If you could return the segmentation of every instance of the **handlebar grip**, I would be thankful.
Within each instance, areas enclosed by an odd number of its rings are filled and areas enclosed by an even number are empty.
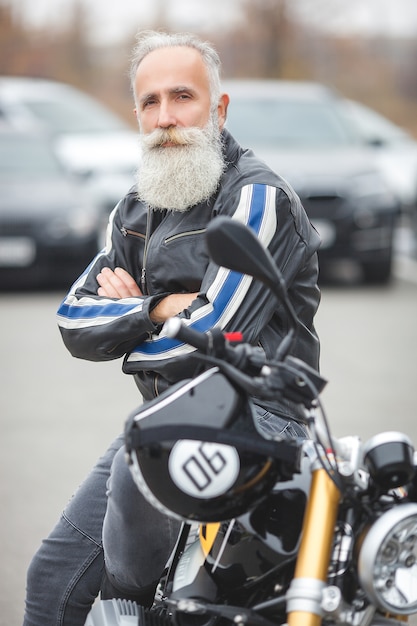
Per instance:
[[[203,352],[207,352],[209,347],[209,339],[207,335],[197,331],[184,324],[179,317],[171,317],[164,324],[163,329],[168,337],[172,338],[176,338],[183,342],[188,344]]]

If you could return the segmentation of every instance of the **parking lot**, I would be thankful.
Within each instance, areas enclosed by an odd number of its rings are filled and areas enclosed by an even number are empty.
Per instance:
[[[31,555],[54,523],[67,500],[105,447],[122,429],[126,417],[140,401],[133,382],[120,371],[121,362],[93,363],[73,359],[63,346],[55,322],[55,313],[63,293],[0,294],[1,323],[0,327],[1,369],[0,422],[1,426],[0,461],[2,479],[0,486],[3,515],[0,538],[1,554],[0,625],[20,624],[23,613],[25,574]],[[415,390],[415,356],[417,352],[417,271],[413,261],[405,256],[396,260],[396,278],[391,286],[368,288],[354,283],[347,285],[334,284],[323,287],[322,302],[316,321],[322,344],[321,372],[330,381],[322,396],[335,435],[356,434],[366,438],[382,430],[404,430],[417,442],[417,402]]]

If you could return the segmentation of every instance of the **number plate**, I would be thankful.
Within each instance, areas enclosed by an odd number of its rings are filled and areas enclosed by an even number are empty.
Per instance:
[[[172,480],[181,491],[196,498],[207,499],[215,497],[225,493],[232,487],[238,476],[240,468],[240,461],[238,453],[234,447],[226,445],[208,442],[185,440],[179,440],[173,447],[169,459],[169,470]]]
[[[0,238],[0,267],[25,267],[31,264],[35,258],[36,254],[36,247],[34,242],[32,239],[25,237],[16,237],[12,238]]]

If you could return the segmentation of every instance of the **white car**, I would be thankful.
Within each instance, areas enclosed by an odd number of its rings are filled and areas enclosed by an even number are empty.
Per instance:
[[[406,131],[375,111],[357,102],[346,100],[345,104],[348,117],[352,120],[358,133],[365,143],[373,147],[374,156],[381,169],[395,192],[400,198],[403,210],[413,212],[417,210],[417,141]]]
[[[2,76],[0,80],[0,124],[21,130],[43,129],[50,135],[58,157],[69,170],[84,179],[86,188],[93,196],[95,200],[107,214],[134,183],[134,175],[138,165],[140,153],[138,143],[137,134],[127,123],[90,96],[67,84],[38,78]]]

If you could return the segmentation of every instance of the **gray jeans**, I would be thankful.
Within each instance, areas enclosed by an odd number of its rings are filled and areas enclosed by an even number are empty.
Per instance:
[[[113,583],[128,595],[148,586],[159,578],[175,543],[180,525],[178,521],[162,515],[143,498],[133,481],[124,458],[123,436],[119,436],[108,449],[70,501],[54,529],[35,555],[28,570],[26,606],[24,626],[83,626],[87,615],[102,586],[105,566]],[[303,426],[271,414],[257,406],[258,424],[268,433],[280,433],[289,438],[307,436]]]

